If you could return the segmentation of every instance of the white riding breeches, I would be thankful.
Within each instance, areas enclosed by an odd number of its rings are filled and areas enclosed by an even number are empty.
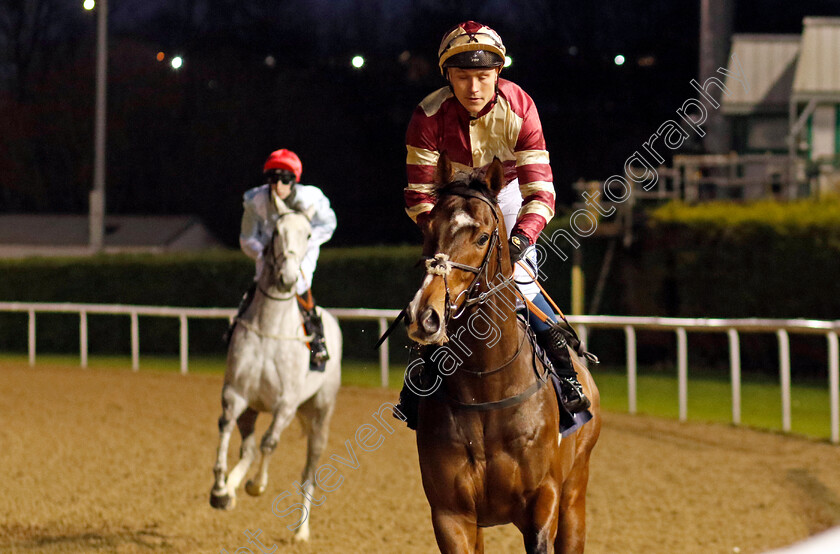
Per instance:
[[[313,246],[308,248],[301,262],[301,274],[296,283],[296,293],[300,295],[304,294],[312,285],[314,273],[316,268],[320,250],[320,246]]]
[[[522,203],[522,197],[520,193],[518,179],[515,179],[501,190],[497,198],[504,220],[508,238],[516,222]],[[514,278],[519,289],[525,297],[531,300],[541,291],[528,272],[517,264],[514,273]],[[536,249],[532,246],[527,250],[526,257],[532,268],[532,272],[537,276],[537,256]]]

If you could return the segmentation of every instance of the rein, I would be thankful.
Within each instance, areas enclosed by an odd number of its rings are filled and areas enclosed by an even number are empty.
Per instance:
[[[269,299],[276,301],[285,301],[292,298],[297,294],[293,291],[286,296],[274,296],[270,294],[260,286],[258,285],[259,292]]]
[[[291,341],[310,342],[314,339],[314,335],[291,336],[270,334],[262,331],[258,328],[242,318],[236,318],[236,321],[244,326],[245,328],[261,337],[284,341]]]

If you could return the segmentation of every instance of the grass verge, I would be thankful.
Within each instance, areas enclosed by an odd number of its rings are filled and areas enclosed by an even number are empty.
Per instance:
[[[692,369],[696,376],[689,376],[687,416],[690,421],[732,423],[732,388],[726,375]],[[791,386],[791,424],[793,433],[827,440],[830,436],[830,404],[828,384],[816,382],[796,382]],[[771,377],[750,375],[743,378],[741,388],[741,424],[754,428],[775,431],[782,431],[781,388]],[[677,372],[641,368],[637,377],[637,413],[674,419],[679,417]],[[593,373],[601,394],[603,408],[608,411],[628,412],[628,393],[626,373],[622,369],[596,366]],[[346,385],[377,387],[382,383],[378,361],[344,360],[342,366],[342,383]],[[222,356],[190,356],[189,361],[189,373],[222,375],[226,365]],[[144,355],[140,357],[140,371],[178,372],[181,367],[179,357]],[[127,356],[106,356],[96,355],[89,358],[88,368],[102,370],[131,370],[131,359]],[[77,366],[81,363],[78,356],[39,354],[35,364]],[[389,372],[389,388],[396,391],[401,387],[404,365],[391,365]],[[26,363],[26,356],[18,354],[0,354],[0,371],[4,362]]]

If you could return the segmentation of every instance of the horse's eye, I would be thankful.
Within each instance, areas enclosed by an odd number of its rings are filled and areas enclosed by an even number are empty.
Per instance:
[[[483,246],[487,243],[489,239],[489,235],[487,233],[483,233],[478,240],[477,243],[478,246]]]

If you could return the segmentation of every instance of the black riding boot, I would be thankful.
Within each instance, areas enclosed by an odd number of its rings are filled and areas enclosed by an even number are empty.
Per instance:
[[[567,341],[565,335],[559,326],[553,325],[550,329],[535,333],[539,345],[547,354],[560,381],[561,389],[561,399],[566,409],[572,413],[578,413],[590,407],[590,401],[585,395],[574,368],[567,347]]]
[[[422,383],[423,379],[422,372],[424,364],[417,362],[422,356],[420,347],[416,345],[412,347],[409,358],[408,367],[399,396],[399,401],[394,412],[394,418],[405,421],[408,428],[412,430],[417,430],[420,396],[416,393],[414,389],[407,384],[407,380],[411,380],[412,383],[422,389]],[[403,417],[397,416],[398,411]]]
[[[223,335],[223,339],[228,346],[238,319],[247,309],[254,297],[256,286],[256,282],[254,282],[244,294],[239,304],[236,316],[234,318],[231,322],[228,328]]]
[[[305,333],[313,337],[309,344],[311,353],[310,358],[310,369],[317,371],[323,371],[325,367],[324,364],[330,357],[327,350],[324,334],[323,323],[321,317],[317,312],[315,307],[309,310],[302,310]]]

